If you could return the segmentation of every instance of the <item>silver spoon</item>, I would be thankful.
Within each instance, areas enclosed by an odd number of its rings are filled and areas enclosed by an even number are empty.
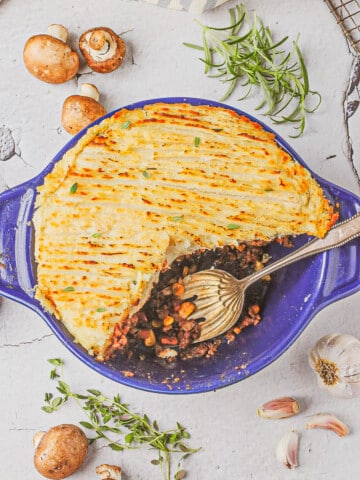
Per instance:
[[[204,317],[204,321],[200,322],[201,328],[201,333],[199,338],[192,342],[196,343],[208,340],[224,333],[234,325],[238,320],[244,304],[245,291],[247,287],[269,274],[302,259],[333,248],[339,247],[360,235],[360,214],[357,215],[339,224],[331,229],[323,239],[315,239],[284,257],[266,266],[261,270],[239,280],[235,278],[230,274],[220,269],[211,269],[201,271],[184,278],[185,291],[182,298],[196,298],[194,302],[196,306],[195,312],[189,318],[199,319]]]

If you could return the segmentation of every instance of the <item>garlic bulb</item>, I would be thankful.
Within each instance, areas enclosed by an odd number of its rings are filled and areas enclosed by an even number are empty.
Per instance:
[[[332,394],[336,396],[349,398],[360,395],[360,340],[351,335],[345,334],[333,333],[320,338],[313,348],[309,355],[310,366],[317,372],[319,385],[327,390]]]

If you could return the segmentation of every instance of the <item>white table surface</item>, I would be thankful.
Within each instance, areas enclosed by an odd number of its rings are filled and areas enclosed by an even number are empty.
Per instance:
[[[0,479],[26,480],[43,478],[34,470],[32,438],[35,432],[62,422],[75,423],[84,418],[77,407],[69,405],[58,413],[50,415],[41,411],[44,393],[54,388],[49,379],[48,358],[61,357],[66,363],[66,380],[78,391],[96,387],[110,395],[120,392],[123,399],[135,409],[157,419],[164,428],[171,427],[178,421],[187,426],[192,436],[192,444],[203,449],[184,463],[190,479],[266,480],[271,479],[287,480],[356,478],[360,472],[360,424],[359,399],[338,400],[317,387],[314,375],[307,364],[307,352],[320,336],[336,331],[360,336],[359,318],[360,297],[357,293],[330,306],[318,313],[302,335],[281,358],[251,378],[226,388],[204,394],[174,396],[148,393],[119,385],[87,368],[64,347],[35,313],[8,299],[0,298],[0,459]],[[43,1],[2,0],[0,7],[0,127],[9,129],[16,142],[16,152],[10,160],[0,162],[0,191],[29,179],[41,171],[70,137],[61,127],[60,114],[63,100],[69,95],[77,93],[78,84],[85,82],[95,83],[101,91],[103,104],[109,111],[137,100],[168,96],[190,96],[219,100],[225,88],[220,82],[205,77],[197,53],[184,47],[182,41],[199,43],[200,31],[194,20],[194,14],[166,9],[131,0]],[[320,0],[246,0],[245,5],[256,12],[278,36],[289,35],[292,39],[300,32],[300,44],[306,59],[312,87],[322,93],[322,104],[318,111],[309,117],[305,134],[299,139],[290,139],[291,126],[277,128],[313,170],[329,180],[359,195],[360,149],[360,111],[346,121],[345,114],[348,102],[360,99],[358,89],[347,95],[349,84],[356,68],[356,59],[324,2]],[[71,44],[75,45],[79,35],[88,28],[103,25],[124,33],[123,37],[128,46],[128,55],[122,67],[110,75],[95,74],[83,67],[79,78],[62,85],[45,84],[30,76],[23,65],[22,52],[26,39],[36,33],[44,33],[50,23],[61,23],[69,28]],[[95,466],[101,463],[121,464],[127,479],[160,479],[158,468],[148,464],[153,454],[145,450],[120,454],[105,448],[93,448],[84,467],[71,477],[78,480],[96,478]],[[270,398],[293,395],[301,402],[302,411],[298,416],[280,421],[265,421],[256,416],[256,407]],[[277,463],[274,452],[277,442],[284,432],[294,428],[301,432],[299,467],[290,472]],[[351,434],[342,440],[331,432],[303,430],[308,416],[320,412],[334,412],[350,426]],[[195,17],[205,23],[223,25],[228,21],[227,8],[236,4],[231,1],[217,9]],[[239,104],[237,91],[227,102],[253,114],[258,97],[254,96]]]

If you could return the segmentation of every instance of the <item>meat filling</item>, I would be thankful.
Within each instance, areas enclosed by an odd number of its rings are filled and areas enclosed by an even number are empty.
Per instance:
[[[223,269],[238,278],[242,278],[257,270],[261,269],[268,260],[267,243],[259,241],[248,243],[242,243],[236,246],[227,246],[211,250],[200,250],[192,254],[185,255],[174,261],[172,265],[161,273],[158,282],[153,288],[150,298],[139,312],[115,327],[111,344],[107,352],[107,359],[122,358],[130,358],[134,355],[153,355],[167,362],[173,362],[179,359],[186,360],[198,357],[210,357],[214,355],[222,341],[232,342],[243,329],[251,325],[257,325],[261,319],[260,302],[269,279],[265,278],[256,288],[250,288],[247,294],[243,310],[237,323],[225,334],[219,338],[197,343],[192,343],[200,337],[202,319],[197,319],[195,299],[187,298],[183,283],[183,278],[190,274],[213,267]]]

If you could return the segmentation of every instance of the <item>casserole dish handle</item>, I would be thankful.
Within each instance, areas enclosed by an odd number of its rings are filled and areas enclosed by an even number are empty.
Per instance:
[[[0,194],[0,294],[6,297],[20,302],[28,306],[32,305],[34,301],[34,278],[32,272],[32,258],[30,254],[30,250],[32,243],[32,236],[31,220],[33,212],[34,199],[36,193],[30,182],[6,191]]]
[[[330,250],[325,253],[327,260],[323,265],[323,282],[319,289],[318,308],[323,308],[332,303],[356,292],[360,289],[360,238],[355,238],[344,246]],[[340,222],[360,213],[360,198],[354,194],[332,184],[328,184],[334,204],[340,205]]]

